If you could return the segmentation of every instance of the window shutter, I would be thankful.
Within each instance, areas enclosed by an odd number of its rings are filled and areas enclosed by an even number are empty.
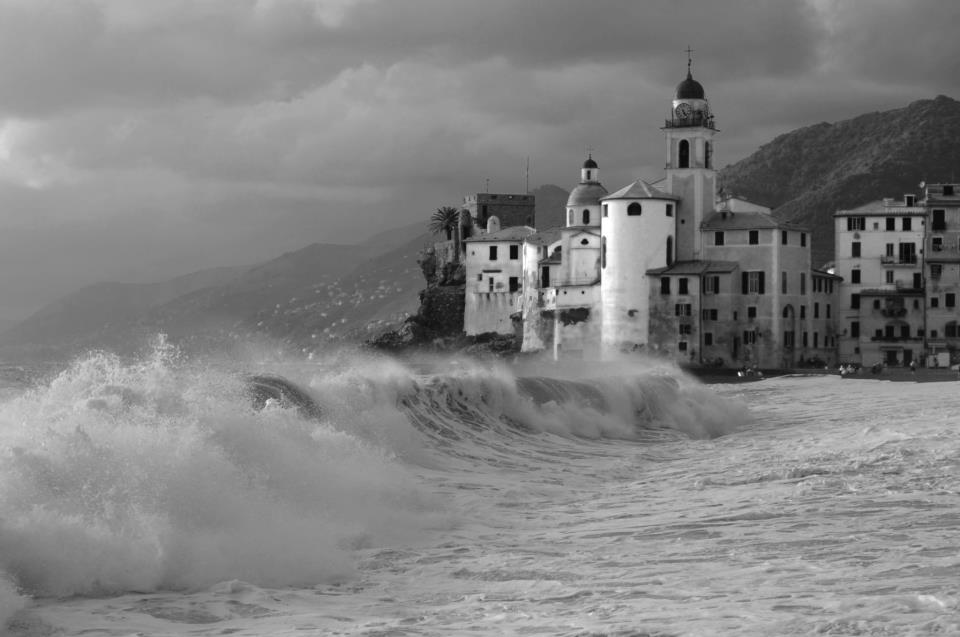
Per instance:
[[[749,285],[748,280],[748,272],[742,272],[742,294],[748,294]]]
[[[764,271],[759,271],[759,279],[758,288],[759,294],[765,294],[764,279],[764,275],[765,275]]]

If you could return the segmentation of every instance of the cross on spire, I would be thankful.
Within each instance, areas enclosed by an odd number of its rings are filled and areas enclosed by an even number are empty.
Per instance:
[[[693,49],[688,45],[687,49],[685,51],[687,52],[688,60],[688,75],[692,75],[691,71],[692,61],[692,57],[691,55],[693,51]]]

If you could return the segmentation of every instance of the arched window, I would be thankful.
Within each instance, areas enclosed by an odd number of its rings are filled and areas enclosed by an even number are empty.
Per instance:
[[[668,236],[666,240],[666,265],[668,266],[672,265],[673,261],[673,236]]]
[[[705,168],[712,168],[712,142],[706,140],[705,145]]]
[[[607,243],[606,238],[604,235],[602,238],[601,260],[601,264],[602,268],[606,269],[607,255]]]
[[[641,215],[642,211],[641,204],[637,202],[633,202],[628,206],[627,211],[628,216],[637,216]]]
[[[583,225],[589,225],[590,223],[590,210],[588,209],[584,209],[582,213]]]
[[[690,156],[690,145],[688,140],[684,139],[679,142],[679,163],[678,168],[689,168]]]
[[[568,226],[573,226],[574,224],[574,212],[572,209],[568,211]]]
[[[592,171],[588,170],[586,172],[586,179],[588,182],[591,178],[591,172]]]

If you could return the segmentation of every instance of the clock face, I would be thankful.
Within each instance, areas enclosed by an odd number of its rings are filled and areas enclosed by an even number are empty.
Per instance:
[[[675,112],[678,118],[685,119],[689,117],[692,111],[690,105],[685,103],[681,103],[676,107]]]

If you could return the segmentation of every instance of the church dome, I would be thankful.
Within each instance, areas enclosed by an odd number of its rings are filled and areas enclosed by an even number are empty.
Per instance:
[[[705,99],[705,92],[703,87],[700,83],[693,79],[691,74],[688,70],[688,77],[677,86],[675,99]]]
[[[573,208],[585,206],[594,206],[599,205],[600,199],[608,194],[607,190],[599,183],[582,183],[576,186],[571,192],[566,205],[569,208]]]
[[[594,169],[598,168],[598,164],[592,159],[592,156],[589,156],[587,160],[583,163],[583,168],[588,169],[586,168]]]

